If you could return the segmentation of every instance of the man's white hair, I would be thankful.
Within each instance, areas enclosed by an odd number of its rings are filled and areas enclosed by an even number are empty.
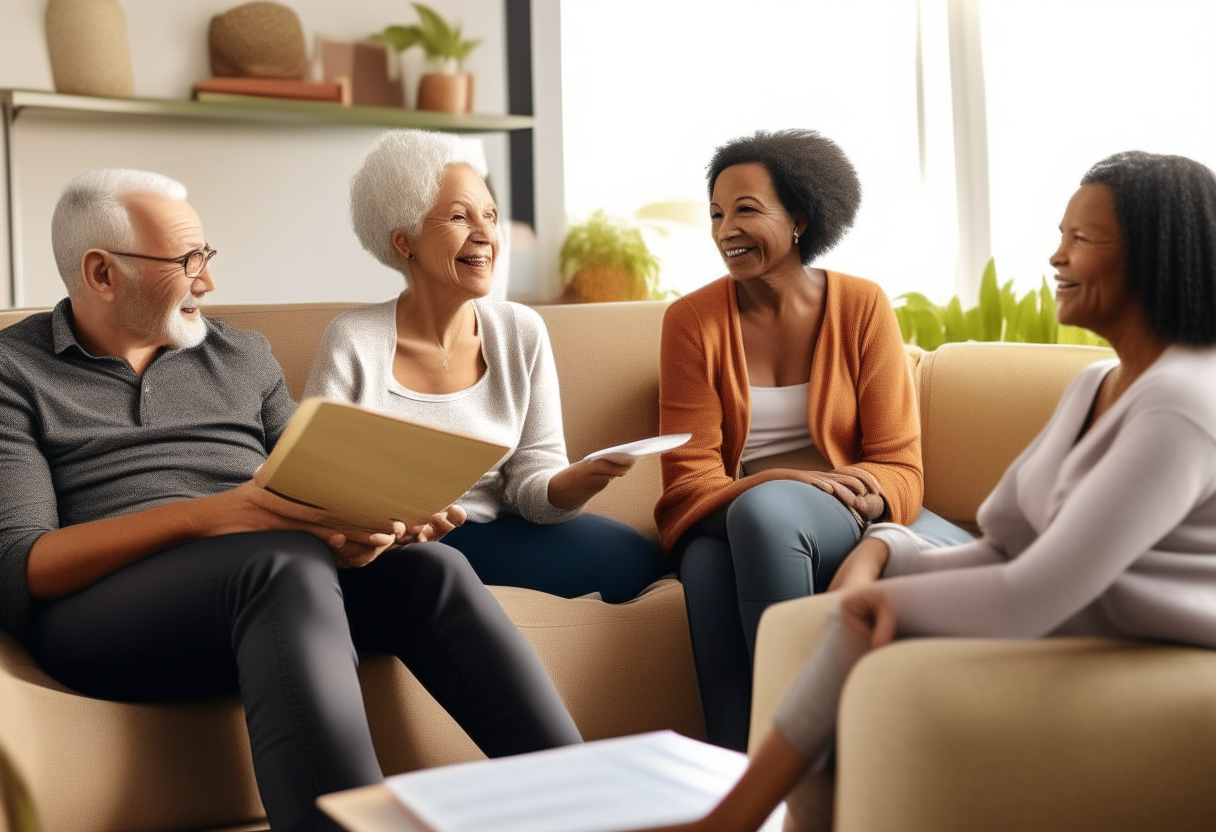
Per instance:
[[[484,151],[479,142],[448,134],[419,130],[401,129],[388,131],[379,137],[366,154],[351,179],[350,212],[353,229],[364,248],[381,263],[396,270],[408,270],[392,243],[392,233],[400,228],[413,238],[421,231],[423,217],[432,209],[440,191],[444,169],[451,164],[467,164],[484,178],[487,172]]]
[[[134,169],[111,168],[86,171],[69,180],[59,198],[52,219],[52,244],[58,270],[70,296],[76,293],[82,285],[81,265],[85,252],[91,249],[129,251],[135,244],[133,227],[123,201],[126,195],[135,192],[149,192],[175,199],[186,199],[187,191],[183,184],[162,174]]]

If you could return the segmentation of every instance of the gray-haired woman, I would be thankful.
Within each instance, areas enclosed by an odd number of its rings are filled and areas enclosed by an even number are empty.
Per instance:
[[[579,513],[586,501],[631,468],[631,462],[610,457],[570,464],[566,458],[555,364],[542,318],[528,307],[488,297],[500,254],[501,229],[497,207],[485,183],[481,153],[466,140],[440,133],[397,129],[381,136],[368,152],[351,182],[351,219],[360,242],[378,261],[402,273],[407,284],[397,299],[340,314],[326,331],[304,395],[341,399],[509,446],[512,450],[457,502],[445,542],[463,552],[485,583],[527,587],[570,598],[598,591],[609,602],[627,601],[666,570],[661,549],[628,527],[606,518]]]

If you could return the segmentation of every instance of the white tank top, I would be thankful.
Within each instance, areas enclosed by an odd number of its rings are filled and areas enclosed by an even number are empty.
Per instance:
[[[809,433],[808,410],[809,382],[798,385],[775,387],[750,386],[751,404],[750,428],[741,459],[742,465],[760,458],[814,446]]]

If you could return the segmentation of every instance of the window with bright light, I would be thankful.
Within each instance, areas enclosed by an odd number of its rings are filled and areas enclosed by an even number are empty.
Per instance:
[[[843,244],[816,264],[876,279],[892,297],[913,289],[942,302],[961,288],[972,301],[984,258],[994,255],[1000,281],[1011,279],[1024,292],[1052,273],[1047,261],[1058,242],[1058,221],[1083,172],[1103,157],[1128,148],[1186,155],[1216,168],[1216,109],[1210,105],[1216,80],[1216,3],[1195,0],[870,0],[866,2],[679,2],[675,0],[618,0],[608,5],[566,0],[561,4],[566,211],[575,223],[599,207],[620,217],[650,217],[647,239],[661,259],[663,287],[686,293],[725,272],[709,236],[703,169],[717,144],[758,129],[813,128],[838,142],[853,161],[863,184],[863,203],[856,225]],[[984,129],[957,134],[970,144],[955,152],[955,127],[970,120]],[[973,64],[959,58],[959,48],[982,57]],[[967,190],[977,177],[987,177],[987,189]],[[978,9],[979,27],[959,24]]]
[[[662,287],[685,293],[726,273],[710,236],[704,171],[713,151],[721,142],[762,129],[811,128],[836,141],[854,163],[862,183],[863,201],[856,224],[844,242],[815,265],[876,279],[891,296],[910,289],[935,294],[953,293],[956,239],[951,158],[926,144],[918,111],[918,3],[906,1],[793,3],[656,0],[615,0],[610,5],[571,0],[562,3],[562,73],[566,212],[577,223],[598,208],[623,218],[648,217],[647,240],[660,259]]]
[[[1013,278],[1018,285],[1028,289],[1053,273],[1047,261],[1059,242],[1058,225],[1068,200],[1088,167],[1112,153],[1132,149],[1184,155],[1216,168],[1216,52],[1211,43],[1216,30],[1216,4],[1197,0],[1155,0],[1151,2],[1096,2],[1092,0],[984,0],[979,6],[987,97],[992,246],[1000,279]]]

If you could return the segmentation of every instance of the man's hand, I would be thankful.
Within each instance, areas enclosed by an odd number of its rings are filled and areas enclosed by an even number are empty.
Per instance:
[[[858,544],[841,564],[828,588],[828,591],[847,591],[867,586],[877,581],[880,577],[889,556],[889,546],[876,537],[866,537]]]
[[[256,482],[251,480],[227,492],[194,501],[201,519],[200,537],[255,531],[286,530],[304,531],[326,542],[334,551],[339,566],[364,566],[407,534],[404,523],[394,522],[390,528],[382,532],[370,532],[349,528],[337,523],[326,510],[289,500],[269,492]]]
[[[572,464],[551,478],[548,487],[548,500],[557,509],[571,509],[581,506],[608,485],[612,480],[625,474],[635,465],[636,458],[626,454],[610,454],[605,456]]]

